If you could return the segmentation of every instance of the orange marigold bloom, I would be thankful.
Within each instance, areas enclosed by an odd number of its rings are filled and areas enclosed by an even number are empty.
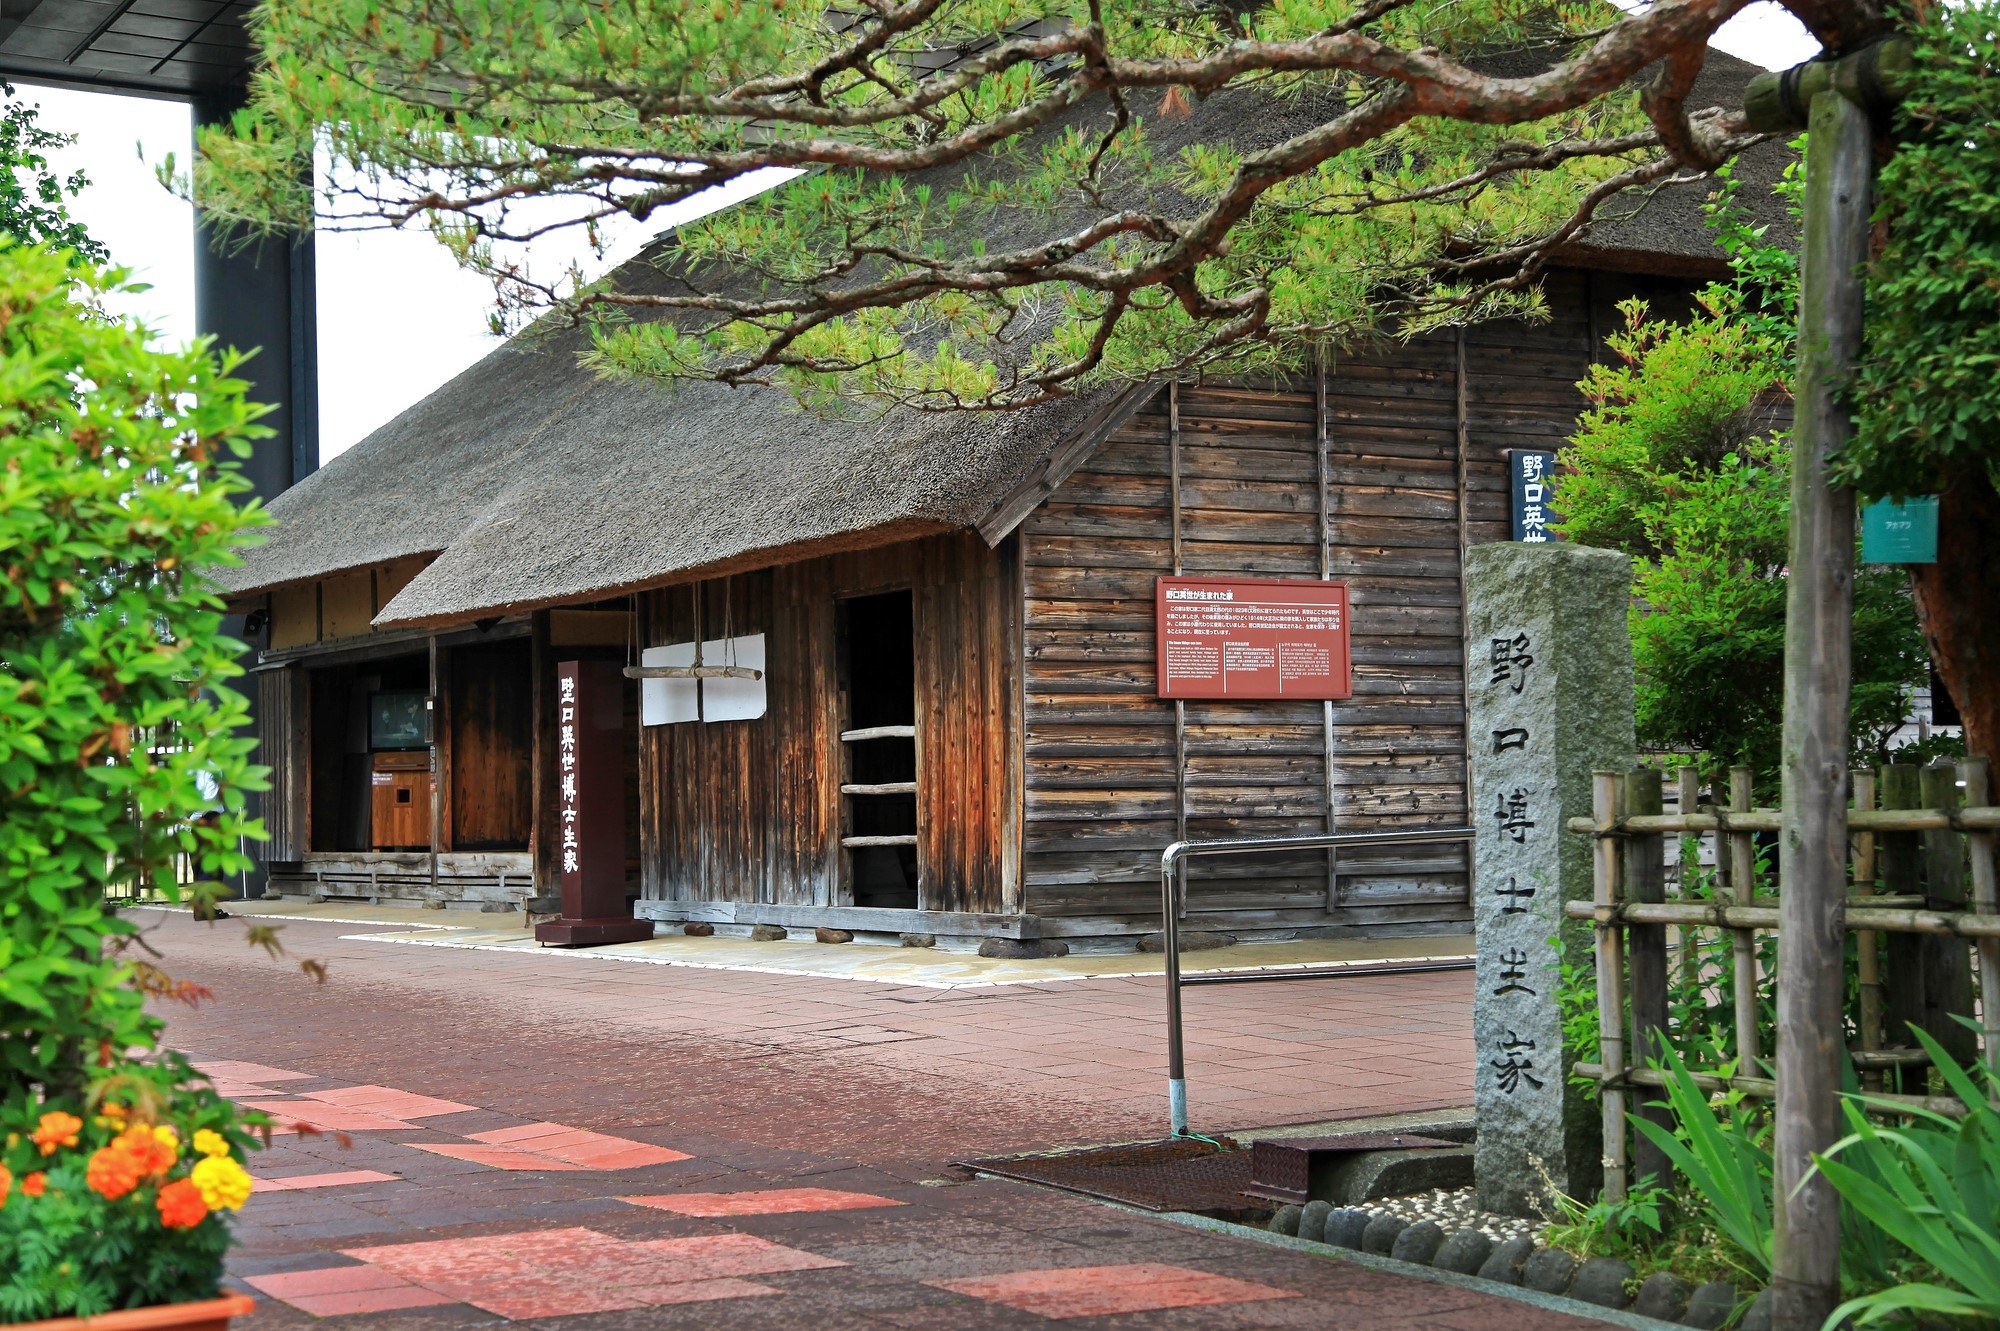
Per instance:
[[[35,1171],[24,1176],[22,1180],[21,1189],[24,1195],[31,1197],[41,1197],[46,1191],[46,1173],[39,1171]]]
[[[128,1154],[141,1177],[163,1172],[174,1164],[177,1156],[177,1144],[164,1140],[154,1128],[141,1124],[126,1129],[112,1142],[111,1147]]]
[[[4,1164],[0,1164],[0,1208],[4,1208],[7,1199],[11,1191],[13,1176],[11,1172]]]
[[[181,1179],[165,1185],[159,1191],[156,1203],[164,1226],[171,1229],[190,1229],[201,1223],[208,1213],[208,1208],[199,1188],[190,1179]]]
[[[50,1111],[41,1115],[37,1129],[31,1137],[43,1156],[52,1155],[58,1147],[76,1147],[79,1141],[78,1134],[84,1125],[80,1118],[62,1111]]]
[[[115,1143],[93,1152],[87,1166],[86,1181],[90,1188],[111,1201],[124,1196],[137,1187],[144,1172],[130,1154]]]

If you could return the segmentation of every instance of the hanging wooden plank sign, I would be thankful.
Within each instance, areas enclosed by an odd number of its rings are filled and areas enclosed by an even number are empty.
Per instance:
[[[1344,582],[1296,579],[1223,579],[1163,576],[1156,581],[1157,668],[1158,697],[1193,698],[1336,700],[1352,696],[1348,587]]]

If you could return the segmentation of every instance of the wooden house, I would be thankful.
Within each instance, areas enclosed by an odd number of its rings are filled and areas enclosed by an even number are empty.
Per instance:
[[[268,628],[256,669],[265,759],[274,769],[265,852],[275,893],[517,904],[556,880],[556,764],[550,689],[556,662],[593,656],[639,667],[703,643],[704,661],[756,652],[761,696],[741,711],[627,686],[628,890],[639,918],[931,934],[949,941],[1001,936],[1119,947],[1158,927],[1159,853],[1178,838],[1467,823],[1460,565],[1469,544],[1507,538],[1505,451],[1560,446],[1583,403],[1576,388],[1631,293],[1674,304],[1723,266],[1699,220],[1700,188],[1669,192],[1568,250],[1546,280],[1547,322],[1489,325],[1346,354],[1296,382],[1142,384],[1002,417],[891,415],[860,423],[809,416],[779,391],[692,385],[671,393],[599,379],[577,365],[574,335],[516,338],[275,502],[276,529],[229,577],[230,592]],[[1155,582],[1171,574],[1340,581],[1351,600],[1352,697],[1336,701],[1162,700],[1156,683]],[[1469,928],[1463,851],[1440,848],[1304,853],[1202,867],[1191,890],[1196,926],[1261,937]],[[393,722],[432,698],[427,746]]]

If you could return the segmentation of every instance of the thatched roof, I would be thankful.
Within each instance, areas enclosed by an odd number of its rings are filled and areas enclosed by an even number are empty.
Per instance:
[[[577,364],[584,333],[531,331],[500,347],[274,501],[268,539],[218,580],[232,593],[254,592],[413,555],[437,556],[377,617],[378,626],[444,623],[606,597],[699,574],[763,566],[955,528],[980,527],[995,539],[996,508],[1139,402],[1135,390],[1101,390],[1037,409],[991,415],[891,411],[862,423],[807,414],[783,391],[692,383],[669,389],[602,379]],[[1655,198],[1635,214],[1606,224],[1565,257],[1572,264],[1668,272],[1715,267],[1720,258],[1700,224],[1701,189],[1683,188]],[[1272,143],[1317,121],[1319,109],[1242,92],[1211,97],[1189,118],[1148,123],[1153,154],[1164,159],[1194,140]],[[1708,79],[1726,99],[1756,70],[1738,61],[1712,55]],[[642,254],[612,279],[639,289],[663,280]],[[1745,174],[1774,177],[1777,168],[1750,164]]]

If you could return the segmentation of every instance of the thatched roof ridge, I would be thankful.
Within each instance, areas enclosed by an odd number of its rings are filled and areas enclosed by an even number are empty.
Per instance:
[[[983,523],[1001,502],[1104,423],[1132,391],[1105,389],[1028,411],[983,415],[890,410],[866,420],[829,420],[805,412],[784,391],[693,383],[670,389],[601,379],[577,363],[583,332],[531,330],[500,347],[273,502],[268,539],[219,580],[232,593],[260,591],[411,555],[437,556],[378,616],[380,626],[444,623],[611,596],[700,574],[760,566]],[[1668,191],[1631,216],[1608,222],[1564,255],[1573,264],[1666,272],[1714,271],[1721,259],[1700,222],[1698,187]],[[1241,92],[1213,96],[1185,120],[1151,121],[1146,128],[1157,159],[1196,139],[1270,143],[1318,120],[1317,108]],[[1739,61],[1713,56],[1703,93],[1724,101],[1756,71]],[[642,255],[612,278],[640,289],[663,280]],[[1747,163],[1745,176],[1775,179],[1776,164]]]

